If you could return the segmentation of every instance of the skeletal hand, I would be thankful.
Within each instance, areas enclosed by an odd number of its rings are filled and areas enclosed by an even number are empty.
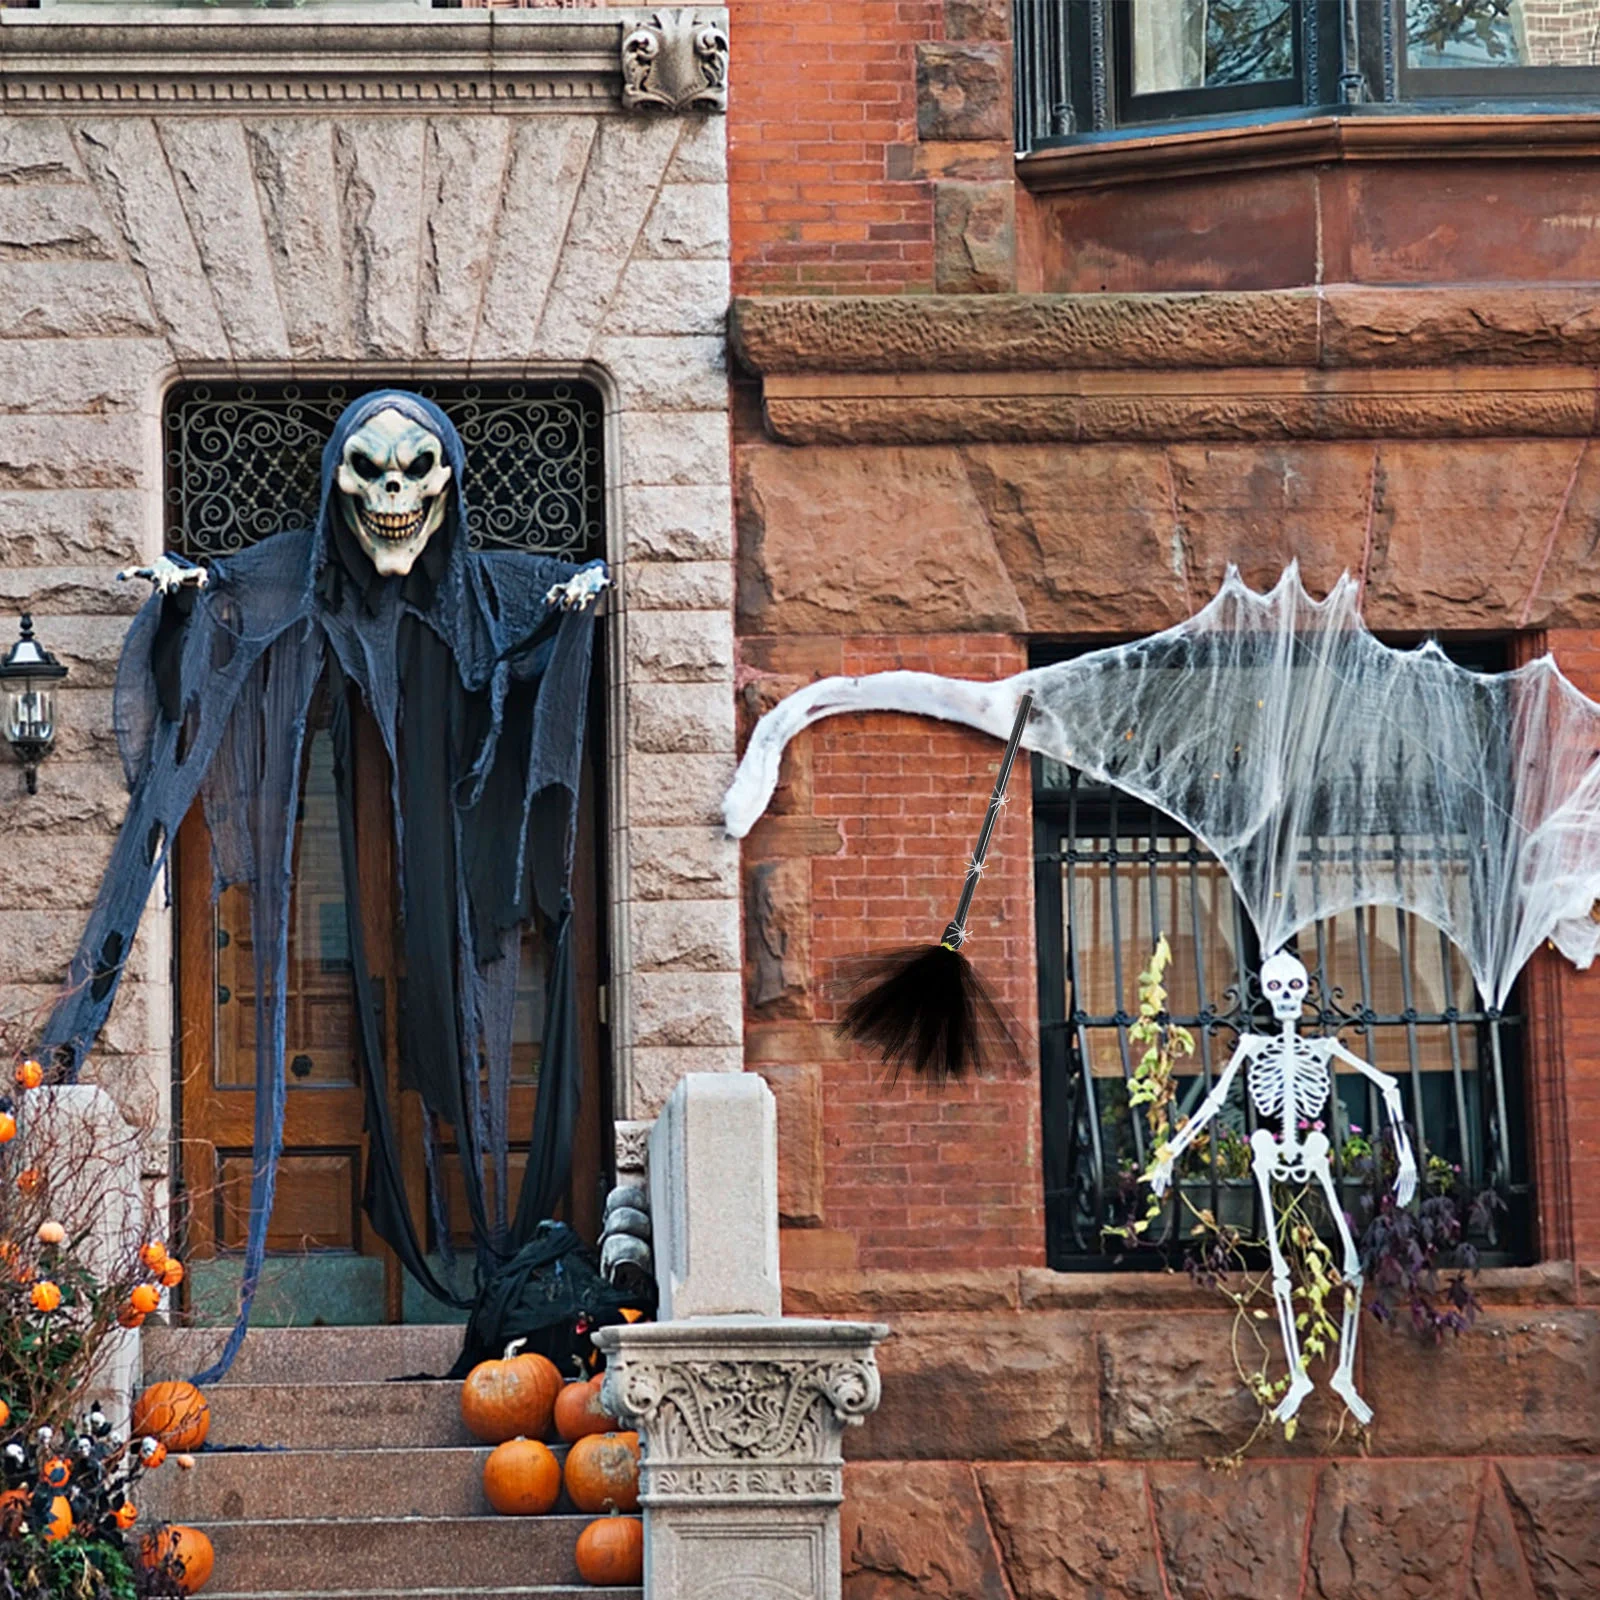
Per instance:
[[[1401,1153],[1396,1181],[1395,1192],[1397,1204],[1401,1207],[1407,1206],[1415,1194],[1417,1186],[1417,1168],[1414,1157],[1408,1149]]]
[[[1145,1176],[1157,1198],[1163,1198],[1172,1180],[1174,1171],[1174,1158],[1169,1154],[1159,1160]]]
[[[162,553],[150,565],[121,569],[117,575],[120,582],[133,578],[146,578],[162,595],[172,595],[182,587],[206,588],[210,582],[208,569],[176,555]]]
[[[582,569],[565,583],[553,586],[547,591],[546,602],[568,610],[581,610],[595,600],[604,589],[611,586],[613,581],[605,565],[597,562]]]

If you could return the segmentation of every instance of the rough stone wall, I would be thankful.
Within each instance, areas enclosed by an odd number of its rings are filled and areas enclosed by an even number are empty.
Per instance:
[[[115,569],[161,548],[161,392],[177,376],[507,377],[529,372],[591,373],[608,389],[609,507],[619,594],[614,600],[611,840],[619,1115],[650,1116],[682,1070],[740,1064],[739,933],[735,854],[711,824],[732,756],[731,504],[722,329],[729,292],[724,130],[720,117],[624,117],[603,99],[569,111],[530,114],[336,114],[320,108],[209,114],[61,113],[0,116],[0,586],[7,615],[31,608],[42,639],[71,669],[59,706],[59,744],[30,799],[14,766],[0,776],[0,1005],[8,1015],[42,1005],[74,945],[125,802],[111,727],[110,684],[137,587],[116,583]],[[164,1163],[171,1030],[165,917],[147,922],[93,1069],[157,1123],[151,1168]]]
[[[1011,166],[1009,0],[734,0],[729,12],[738,41],[729,117],[735,280],[746,292],[842,292],[989,291],[1015,286],[1015,256]]]

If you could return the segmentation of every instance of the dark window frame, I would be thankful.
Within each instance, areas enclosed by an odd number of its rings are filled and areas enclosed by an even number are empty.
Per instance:
[[[1333,116],[1380,116],[1404,111],[1469,115],[1561,113],[1587,103],[1600,110],[1600,67],[1411,67],[1407,61],[1405,0],[1355,0],[1354,51],[1343,0],[1295,0],[1296,79],[1132,96],[1130,81],[1130,0],[1013,0],[1013,43],[1017,150],[1021,155],[1063,145],[1146,139],[1212,127]]]
[[[1110,874],[1114,989],[1124,999],[1149,952],[1118,932],[1117,871],[1135,875],[1129,891],[1149,895],[1152,932],[1159,923],[1164,869],[1189,873],[1188,913],[1199,919],[1198,872],[1215,859],[1171,818],[1141,801],[1069,774],[1066,788],[1046,786],[1051,766],[1035,756],[1033,800],[1043,1173],[1049,1266],[1064,1271],[1158,1268],[1181,1256],[1186,1230],[1176,1185],[1161,1248],[1128,1254],[1107,1245],[1101,1229],[1122,1219],[1118,1155],[1130,1153],[1141,1170],[1148,1160],[1141,1120],[1096,1084],[1118,1084],[1088,1070],[1093,1038],[1115,1038],[1125,1084],[1134,1063],[1126,1034],[1132,1014],[1089,1015],[1077,997],[1083,988],[1068,912],[1071,874],[1084,866]],[[1491,1240],[1477,1240],[1485,1260],[1506,1265],[1533,1260],[1533,1202],[1526,1060],[1528,1034],[1519,985],[1503,1013],[1451,988],[1448,949],[1437,929],[1379,907],[1359,922],[1360,993],[1348,995],[1329,987],[1324,928],[1306,929],[1297,941],[1316,988],[1304,1031],[1340,1034],[1350,1048],[1398,1076],[1416,1144],[1459,1158],[1467,1187],[1493,1186],[1507,1204]],[[1192,942],[1197,1009],[1173,1017],[1196,1037],[1195,1071],[1183,1077],[1195,1102],[1226,1064],[1241,1026],[1263,1027],[1253,983],[1262,952],[1235,895],[1232,908],[1236,971],[1207,973],[1197,919]],[[1213,1160],[1210,1176],[1186,1181],[1190,1199],[1259,1236],[1260,1221],[1253,1183],[1222,1178]],[[1394,929],[1404,1005],[1386,1013],[1374,1009],[1371,959],[1380,926]],[[1413,939],[1438,939],[1446,1007],[1429,1013],[1415,1005]],[[1450,1072],[1423,1072],[1421,1053],[1429,1028],[1449,1046]],[[1457,658],[1492,671],[1506,664],[1495,647],[1453,649]],[[1341,1074],[1338,1081],[1365,1103],[1365,1127],[1377,1125],[1377,1103],[1364,1084]],[[1034,653],[1034,666],[1077,652],[1045,646]],[[1475,1066],[1469,1072],[1462,1064],[1467,1030],[1471,1030]]]

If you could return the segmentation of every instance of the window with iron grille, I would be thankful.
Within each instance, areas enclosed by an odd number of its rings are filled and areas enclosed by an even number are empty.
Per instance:
[[[1122,1260],[1102,1230],[1123,1221],[1152,1158],[1144,1117],[1129,1105],[1128,1086],[1140,1052],[1128,1035],[1138,1015],[1138,976],[1164,933],[1174,955],[1166,978],[1171,1021],[1192,1031],[1196,1054],[1178,1083],[1177,1120],[1191,1114],[1227,1064],[1240,1031],[1274,1031],[1255,984],[1263,952],[1222,867],[1204,846],[1159,810],[1041,757],[1033,760],[1044,1171],[1049,1263],[1059,1269],[1105,1268]],[[1412,914],[1372,905],[1343,913],[1302,930],[1292,947],[1312,976],[1314,990],[1301,1027],[1310,1033],[1335,1034],[1354,1052],[1399,1080],[1409,1126],[1421,1154],[1445,1162],[1466,1193],[1492,1186],[1506,1203],[1492,1239],[1476,1240],[1488,1260],[1524,1260],[1531,1240],[1531,1200],[1524,1135],[1521,1014],[1515,998],[1504,1014],[1483,1003],[1460,952],[1434,927]],[[1182,1246],[1179,1206],[1184,1198],[1258,1239],[1263,1230],[1246,1142],[1257,1124],[1240,1076],[1200,1159],[1191,1159],[1171,1201],[1170,1244]],[[1346,1210],[1356,1213],[1358,1183],[1350,1164],[1383,1127],[1376,1089],[1354,1070],[1338,1069],[1325,1118]],[[1309,839],[1305,856],[1312,869],[1339,849],[1339,841]],[[1479,654],[1469,665],[1499,667]]]
[[[1022,152],[1127,128],[1205,120],[1379,112],[1398,103],[1461,111],[1550,109],[1600,101],[1600,8],[1577,0],[1013,0],[1017,145]]]
[[[402,382],[250,384],[202,382],[178,385],[168,394],[165,411],[168,546],[196,560],[223,557],[278,532],[312,525],[318,505],[321,451],[344,407],[363,393],[389,386],[408,388],[439,405],[461,433],[466,454],[469,542],[473,548],[520,549],[581,562],[605,553],[601,396],[583,382],[418,383]]]

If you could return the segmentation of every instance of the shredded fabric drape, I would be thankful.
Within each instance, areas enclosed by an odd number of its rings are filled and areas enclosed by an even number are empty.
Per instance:
[[[321,509],[313,529],[277,535],[211,566],[208,588],[152,597],[133,622],[119,666],[114,713],[131,799],[102,887],[42,1042],[68,1078],[77,1075],[110,1009],[143,910],[183,817],[200,795],[212,838],[214,890],[247,885],[254,947],[257,1043],[253,1181],[237,1325],[207,1380],[226,1371],[243,1337],[263,1265],[283,1130],[286,982],[295,831],[308,722],[316,694],[328,696],[359,1050],[369,1139],[366,1206],[375,1228],[429,1292],[451,1304],[463,1301],[433,1274],[412,1220],[390,1115],[380,1014],[357,893],[353,720],[362,706],[376,724],[389,760],[405,977],[400,1073],[433,1118],[456,1130],[481,1280],[528,1238],[566,1186],[579,1082],[569,890],[594,622],[593,611],[553,607],[546,594],[580,569],[549,557],[467,550],[463,447],[448,418],[419,396],[383,390],[349,406],[323,453]],[[405,578],[380,578],[338,516],[333,481],[346,438],[383,408],[399,409],[443,440],[453,473],[445,521]],[[521,928],[535,919],[548,938],[546,1016],[532,1147],[515,1217],[508,1220],[503,1180],[486,1202],[485,1159],[504,1180],[511,1048],[508,990],[515,986]]]
[[[1482,674],[1454,663],[1433,643],[1403,651],[1380,643],[1361,622],[1357,584],[1346,575],[1322,602],[1308,596],[1292,566],[1269,593],[1255,593],[1231,568],[1216,597],[1194,617],[1163,633],[987,684],[907,672],[822,680],[782,701],[758,724],[724,803],[728,831],[741,838],[767,806],[787,740],[824,716],[877,708],[960,721],[1004,739],[1025,689],[1037,697],[1024,745],[1149,803],[1176,819],[1219,858],[1268,953],[1314,922],[1359,905],[1388,905],[1416,913],[1443,930],[1465,954],[1483,996],[1502,1007],[1518,973],[1540,943],[1549,938],[1577,965],[1588,966],[1600,945],[1600,925],[1590,915],[1600,890],[1600,707],[1576,690],[1548,656],[1505,674]]]

